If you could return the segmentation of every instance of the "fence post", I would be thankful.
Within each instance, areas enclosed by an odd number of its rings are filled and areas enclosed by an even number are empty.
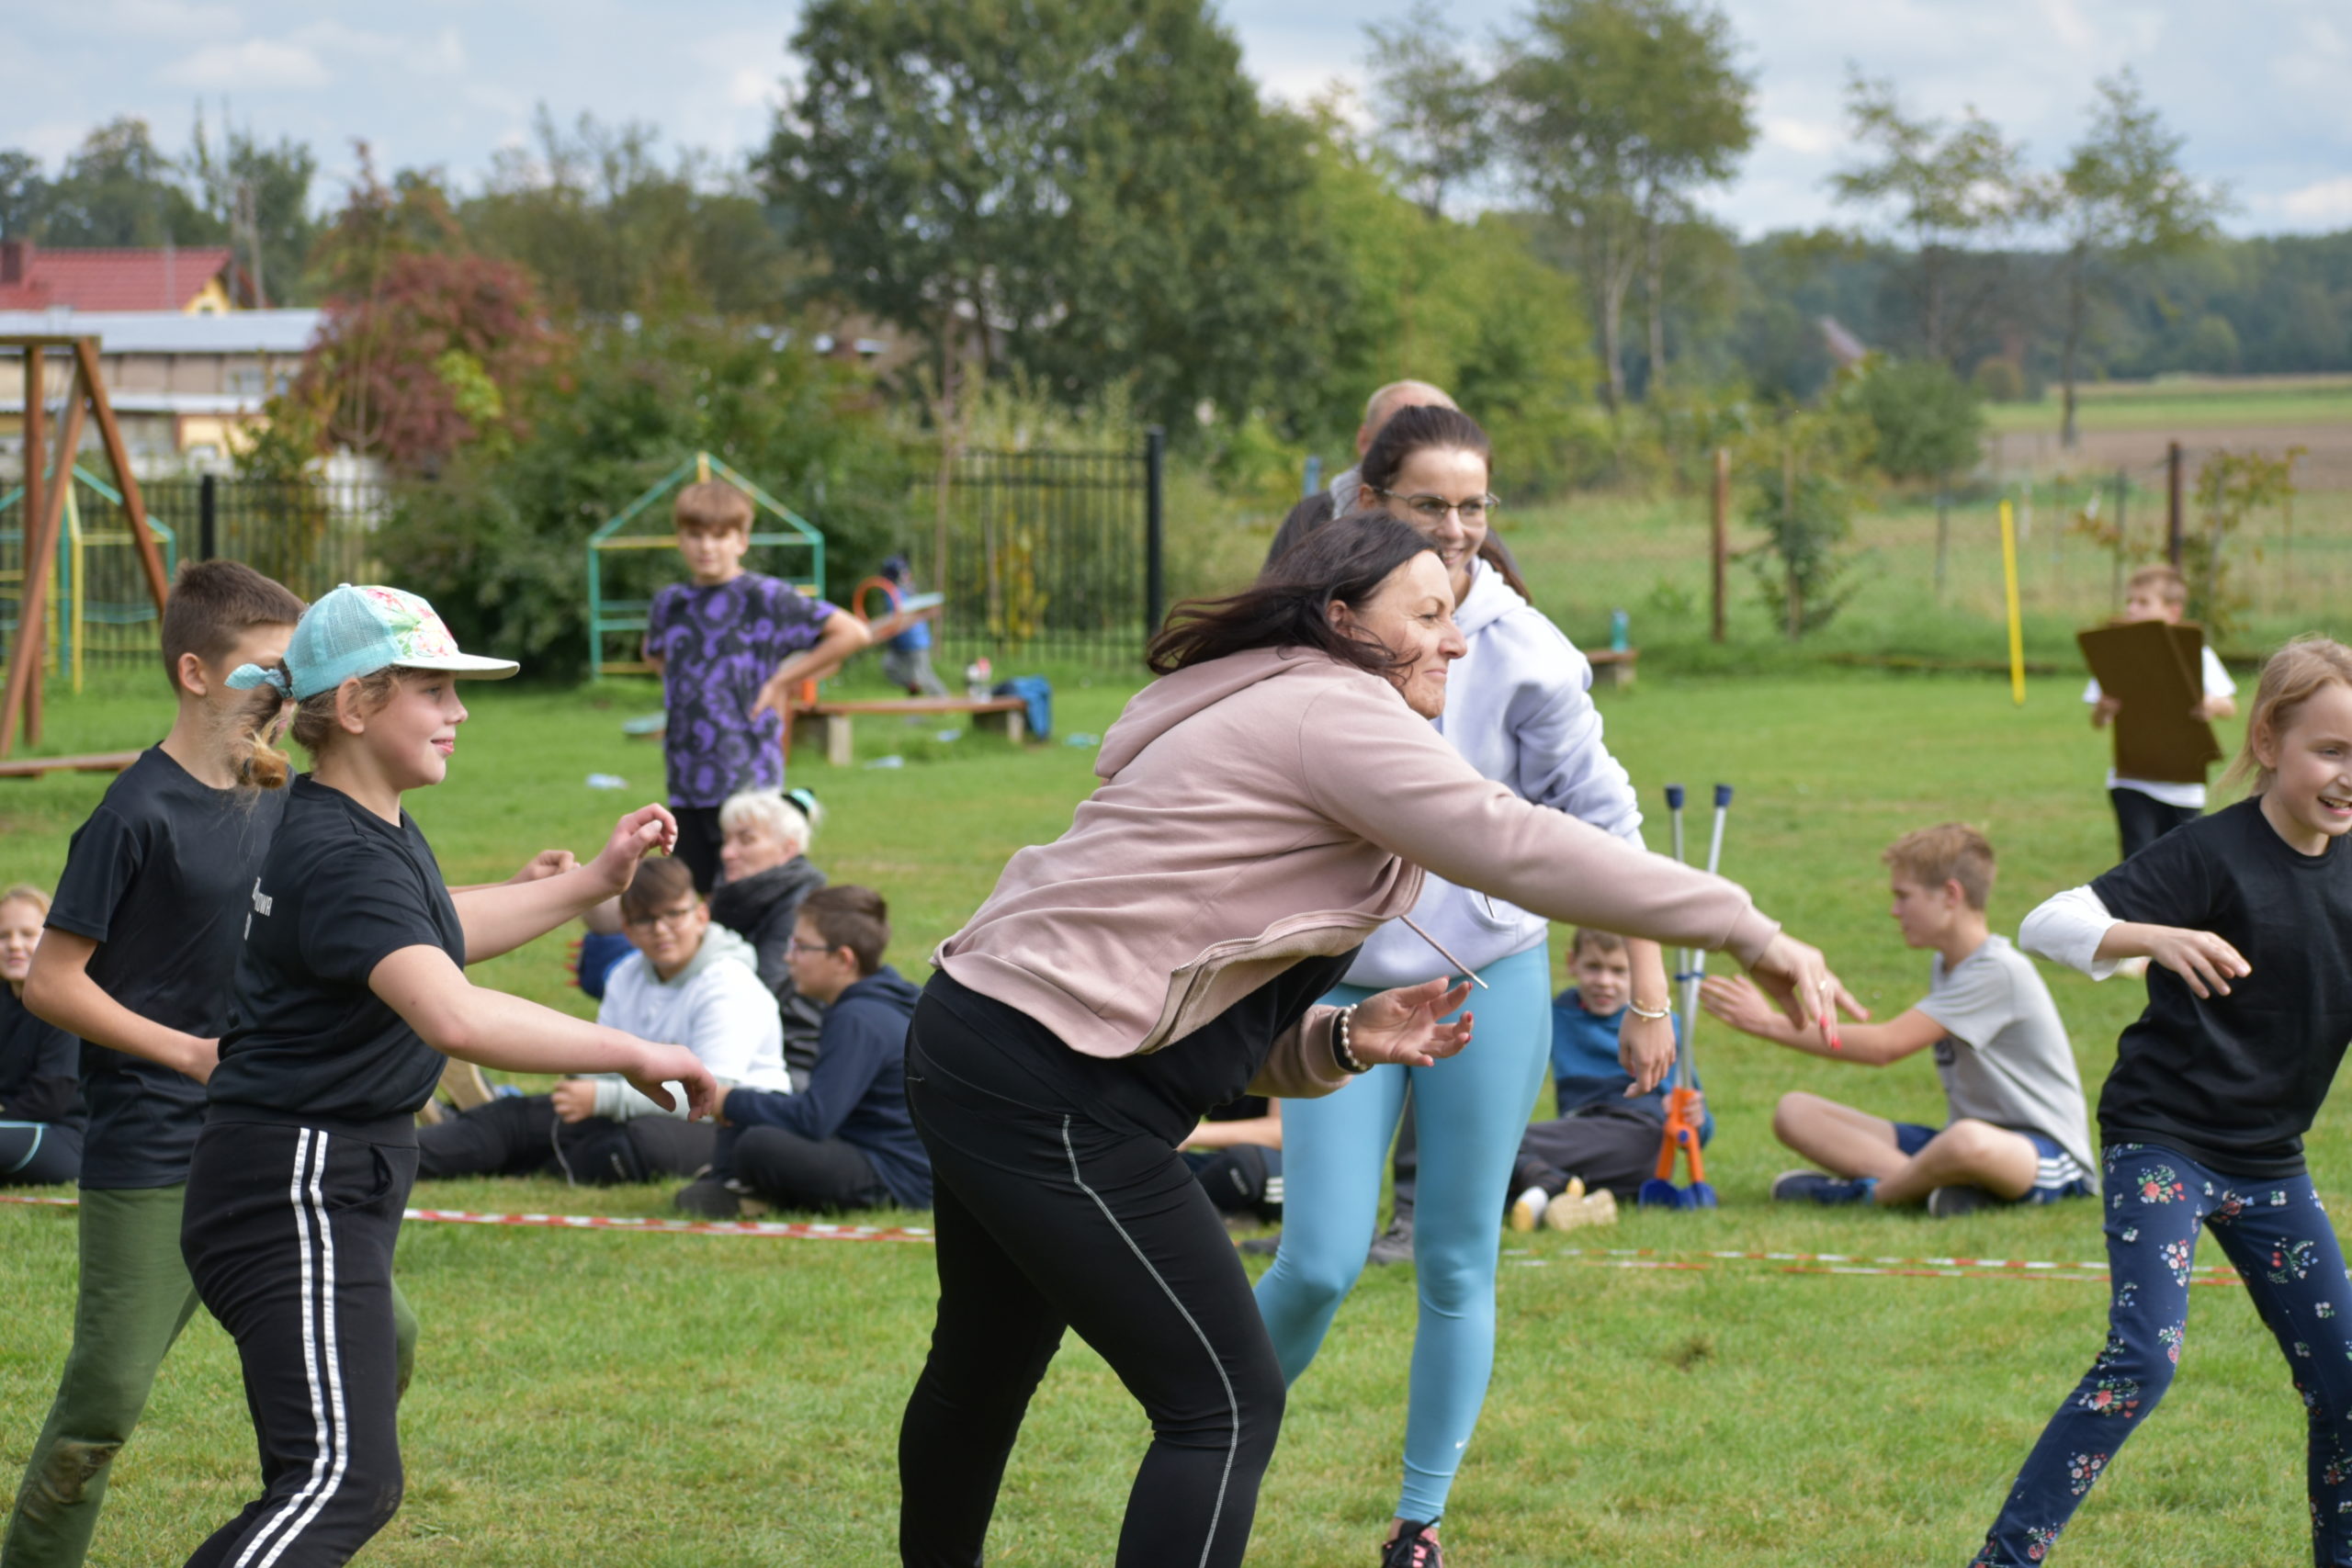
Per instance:
[[[1727,531],[1730,493],[1730,456],[1727,448],[1719,446],[1714,453],[1711,543],[1711,639],[1719,645],[1726,640],[1726,573],[1728,551]]]
[[[2174,439],[2167,446],[2167,560],[2177,570],[2180,568],[2183,556],[2184,534],[2184,454],[2181,443]]]
[[[1148,426],[1145,434],[1146,499],[1146,572],[1145,636],[1147,640],[1158,631],[1163,614],[1165,596],[1164,568],[1164,468],[1166,436],[1163,426]]]
[[[213,560],[218,556],[218,487],[216,475],[207,472],[200,477],[198,497],[198,559]]]

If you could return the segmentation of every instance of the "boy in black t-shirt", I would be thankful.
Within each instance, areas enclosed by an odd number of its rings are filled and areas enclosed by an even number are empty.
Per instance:
[[[159,636],[178,709],[169,734],[117,778],[74,837],[24,993],[29,1011],[81,1037],[81,1086],[87,1111],[78,1217],[79,1271],[74,1339],[55,1400],[33,1449],[0,1551],[7,1568],[72,1568],[85,1557],[113,1458],[133,1431],[162,1359],[198,1303],[177,1247],[188,1159],[203,1113],[204,1086],[228,1019],[228,984],[247,893],[283,809],[283,768],[253,770],[256,727],[276,723],[277,704],[225,683],[240,665],[277,662],[304,606],[285,588],[234,561],[207,561],[183,568],[166,604]],[[402,1309],[402,1365],[414,1328]]]
[[[392,1516],[401,1496],[391,1256],[417,1161],[414,1122],[450,1056],[537,1073],[617,1071],[657,1103],[674,1104],[665,1081],[683,1087],[693,1116],[707,1113],[717,1087],[708,1069],[682,1046],[654,1044],[469,984],[462,966],[518,947],[621,891],[645,851],[674,843],[675,824],[662,806],[627,815],[593,863],[534,880],[450,892],[401,796],[443,780],[466,714],[454,676],[513,674],[514,663],[461,653],[429,604],[393,588],[343,586],[306,612],[277,671],[244,665],[228,678],[241,688],[267,682],[298,703],[291,731],[315,765],[289,787],[282,824],[246,899],[231,1029],[223,1035],[189,1175],[181,1250],[203,1301],[237,1341],[262,1462],[264,1492],[191,1555],[189,1568],[345,1562]]]

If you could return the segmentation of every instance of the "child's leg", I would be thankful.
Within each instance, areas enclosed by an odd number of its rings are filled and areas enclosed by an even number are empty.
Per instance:
[[[54,1403],[34,1444],[0,1552],[10,1568],[48,1568],[82,1563],[95,1530],[111,1462],[138,1423],[162,1359],[199,1303],[178,1247],[185,1189],[175,1186],[156,1189],[83,1191],[77,1218],[79,1269],[74,1337]]]
[[[1896,1171],[1880,1179],[1874,1200],[1883,1205],[1919,1204],[1937,1188],[1950,1186],[1974,1186],[2008,1201],[2021,1198],[2033,1189],[2040,1168],[2040,1154],[2031,1141],[2021,1134],[1965,1117],[1939,1132]]]
[[[430,1180],[471,1176],[522,1176],[540,1173],[557,1165],[554,1139],[557,1119],[550,1096],[501,1096],[418,1131],[419,1176]]]
[[[1419,1307],[1410,1378],[1399,1518],[1431,1522],[1439,1517],[1483,1405],[1494,1358],[1496,1276],[1500,1241],[1496,1217],[1504,1203],[1518,1137],[1539,1094],[1548,1057],[1551,1025],[1548,954],[1541,946],[1492,964],[1481,973],[1492,989],[1474,994],[1480,1049],[1411,1072],[1421,1155],[1414,1232]]]
[[[402,1483],[395,1420],[399,1392],[399,1337],[390,1271],[401,1213],[413,1174],[413,1152],[305,1128],[249,1125],[207,1131],[195,1154],[182,1249],[206,1303],[237,1342],[261,1459],[265,1491],[189,1557],[190,1568],[270,1558],[281,1568],[321,1568],[347,1562],[398,1510]]]
[[[1663,1136],[1662,1119],[1636,1109],[1631,1103],[1587,1108],[1579,1113],[1530,1125],[1522,1135],[1510,1185],[1513,1195],[1533,1186],[1555,1197],[1564,1190],[1570,1177],[1582,1178],[1589,1191],[1606,1188],[1627,1199],[1634,1194],[1643,1181],[1654,1175]]]
[[[2308,1489],[2313,1526],[2313,1561],[2323,1568],[2352,1563],[2352,1294],[2341,1249],[2308,1175],[2272,1182],[2232,1178],[2210,1201],[2217,1202],[2207,1224],[2246,1284],[2250,1297],[2284,1353],[2308,1415]]]
[[[717,807],[684,807],[673,805],[672,810],[677,823],[677,839],[673,853],[688,866],[697,894],[707,897],[718,881],[720,873],[719,850],[723,838]]]
[[[1900,1171],[1911,1156],[1903,1149],[1895,1122],[1804,1091],[1784,1093],[1776,1106],[1773,1118],[1773,1134],[1786,1147],[1833,1175],[1849,1179],[1869,1177],[1883,1179]]]
[[[2104,1348],[2033,1448],[1972,1568],[2028,1568],[2041,1562],[2093,1483],[2161,1398],[2175,1374],[2185,1331],[2189,1274],[2200,1224],[2214,1199],[2205,1196],[2206,1174],[2182,1156],[2159,1147],[2123,1144],[2105,1151],[2106,1232],[2111,1286],[2109,1329]]]
[[[1296,1381],[1311,1363],[1339,1306],[1361,1272],[1376,1225],[1382,1175],[1407,1089],[1406,1068],[1381,1065],[1329,1097],[1288,1101],[1283,1110],[1284,1227],[1276,1260],[1256,1286],[1256,1299],[1288,1383]],[[1323,1000],[1347,1006],[1372,993],[1341,986]]]

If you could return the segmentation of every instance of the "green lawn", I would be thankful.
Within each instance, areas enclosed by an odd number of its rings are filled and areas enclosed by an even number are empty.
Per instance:
[[[2339,377],[2284,378],[2201,378],[2148,383],[2086,384],[2078,389],[2077,422],[2084,431],[2125,431],[2338,423],[2352,419],[2352,378]],[[2064,415],[2060,391],[2053,384],[2039,400],[1987,404],[1987,425],[1997,432],[2058,430]]]
[[[1447,1540],[1463,1565],[1962,1563],[2043,1419],[2099,1346],[2105,1291],[2078,1280],[1792,1273],[1765,1263],[1674,1270],[1600,1267],[1568,1245],[2082,1260],[2099,1256],[2093,1206],[1959,1220],[1774,1211],[1764,1194],[1785,1159],[1768,1134],[1774,1097],[1804,1087],[1917,1121],[1939,1113],[1933,1067],[1922,1057],[1874,1074],[1732,1040],[1708,1026],[1698,1040],[1721,1131],[1709,1159],[1726,1207],[1706,1215],[1630,1214],[1615,1232],[1539,1238],[1505,1259],[1496,1385],[1453,1496]],[[418,1379],[405,1411],[409,1501],[367,1560],[390,1564],[717,1564],[892,1560],[895,1416],[922,1356],[932,1296],[924,1247],[413,1224],[402,1239],[400,1277],[425,1324]],[[1876,852],[1901,829],[1954,817],[1984,826],[2005,857],[1995,921],[2010,931],[2034,899],[2103,869],[2111,852],[2099,742],[2083,723],[2073,678],[2037,681],[2021,710],[1996,680],[1820,673],[1733,680],[1659,677],[1603,699],[1612,742],[1652,799],[1666,780],[1738,785],[1724,864],[1880,1009],[1900,1009],[1923,989],[1927,962],[1894,941]],[[2180,1384],[2084,1509],[2061,1561],[2075,1568],[2299,1562],[2305,1551],[2301,1404],[2240,1291],[2201,1291]],[[981,897],[1011,849],[1057,832],[1088,784],[1091,750],[874,728],[860,733],[864,756],[903,755],[899,770],[795,768],[833,812],[814,856],[834,877],[883,886],[899,914],[894,961],[906,971]],[[651,705],[644,687],[577,694],[482,687],[449,784],[413,802],[453,880],[498,874],[546,843],[591,850],[616,812],[655,793],[659,758],[617,724]],[[1254,1561],[1283,1567],[1366,1562],[1393,1498],[1413,1307],[1410,1269],[1367,1276],[1294,1400],[1260,1511]],[[138,1438],[120,1459],[95,1562],[175,1562],[252,1485],[253,1461],[230,1346],[206,1321],[175,1354]],[[1099,1360],[1072,1345],[1049,1375],[1009,1475],[989,1561],[1049,1568],[1107,1563],[1143,1422]],[[0,1209],[0,1469],[21,1465],[64,1346],[73,1273],[70,1211]],[[0,784],[0,881],[52,877],[102,779]],[[662,1192],[573,1193],[550,1183],[463,1183],[420,1190],[424,1206],[607,1213],[659,1213]],[[161,729],[159,705],[135,693],[53,705],[52,749],[133,744]],[[2136,995],[2062,974],[2052,982],[2094,1087]],[[567,1005],[557,936],[484,969],[485,979]],[[1124,688],[1057,671],[1061,728],[1100,734]],[[2312,1139],[2322,1190],[2344,1197],[2352,1142],[2333,1112]],[[626,795],[585,789],[591,771],[628,777]]]

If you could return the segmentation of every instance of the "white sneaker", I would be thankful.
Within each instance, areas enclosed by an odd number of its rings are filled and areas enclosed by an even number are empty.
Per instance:
[[[1541,1187],[1530,1187],[1514,1201],[1509,1217],[1509,1227],[1515,1232],[1528,1233],[1539,1228],[1551,1198]]]

